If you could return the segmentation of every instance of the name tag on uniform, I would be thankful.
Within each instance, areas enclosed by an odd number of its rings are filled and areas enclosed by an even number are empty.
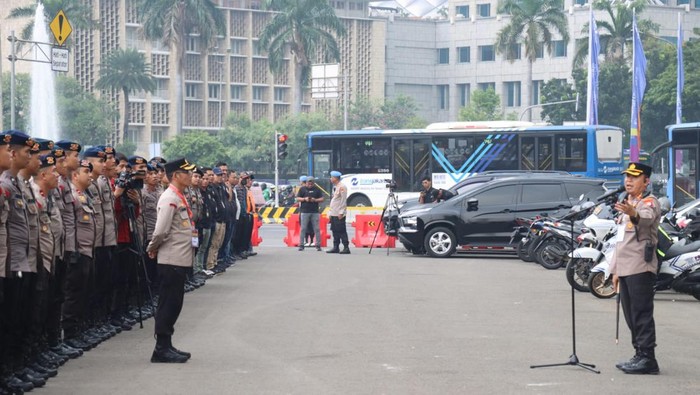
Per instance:
[[[192,247],[194,248],[198,248],[199,246],[199,242],[198,231],[195,229],[193,229],[192,232]]]
[[[624,238],[625,232],[625,226],[624,224],[620,224],[617,228],[616,241],[618,242],[622,242]]]

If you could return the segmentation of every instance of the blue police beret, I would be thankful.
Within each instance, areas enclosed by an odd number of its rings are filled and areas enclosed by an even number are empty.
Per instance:
[[[82,146],[79,144],[72,141],[66,140],[60,140],[55,143],[55,145],[65,150],[66,151],[70,151],[79,152],[82,150]]]
[[[9,130],[4,132],[3,141],[4,144],[15,145],[25,145],[30,147],[30,148],[34,146],[34,140],[28,135],[20,131],[16,130]]]
[[[39,144],[39,151],[49,151],[54,149],[54,141],[48,139],[38,138],[33,139]]]
[[[83,158],[105,158],[106,156],[105,152],[98,146],[94,146],[85,150],[82,155]]]
[[[338,171],[331,171],[330,174],[331,177],[340,178],[342,175],[343,174]]]
[[[214,167],[212,170],[215,175],[221,175],[223,174],[222,170],[218,167]]]
[[[145,164],[147,163],[145,159],[146,158],[144,158],[140,156],[132,156],[130,157],[129,157],[127,161],[128,161],[129,165],[133,166],[136,165]]]
[[[306,182],[307,180],[307,176],[300,176],[299,181],[302,182]]]

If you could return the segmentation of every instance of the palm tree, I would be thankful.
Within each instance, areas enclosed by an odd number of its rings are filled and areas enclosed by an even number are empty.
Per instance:
[[[295,67],[294,79],[296,87],[292,108],[294,114],[300,114],[303,97],[302,89],[309,76],[312,62],[322,61],[327,62],[340,60],[340,52],[336,38],[345,35],[345,28],[333,9],[326,0],[265,0],[264,4],[266,9],[277,12],[263,29],[259,37],[259,45],[267,50],[270,69],[273,73],[281,72],[285,62],[284,58],[289,50],[294,57]]]
[[[504,26],[498,33],[495,45],[498,52],[506,55],[512,63],[515,59],[515,52],[520,44],[524,45],[525,57],[528,62],[527,78],[525,94],[527,106],[531,105],[532,97],[531,93],[533,64],[536,60],[538,52],[545,48],[550,55],[553,51],[554,43],[553,37],[556,35],[560,36],[564,43],[568,43],[569,39],[567,19],[563,9],[563,0],[505,0],[498,6],[498,12],[502,14],[510,14],[510,20],[508,25]],[[528,117],[531,119],[531,112]]]
[[[152,92],[156,89],[156,84],[155,79],[151,74],[150,66],[146,62],[145,54],[139,52],[135,49],[116,49],[108,54],[105,58],[100,70],[100,77],[95,85],[97,89],[119,89],[123,92],[124,98],[123,130],[125,137],[128,130],[129,122],[129,97],[130,93],[141,90]]]
[[[63,10],[70,22],[73,29],[91,29],[98,26],[97,22],[92,20],[90,17],[92,13],[91,8],[79,0],[41,0],[44,7],[44,12],[47,22],[51,22],[60,10]],[[12,9],[7,17],[8,19],[23,18],[33,18],[36,11],[38,1],[33,4]],[[32,32],[34,25],[34,19],[31,19],[22,29],[20,36],[23,40],[30,40],[32,36]]]
[[[225,35],[225,19],[223,13],[216,6],[212,0],[140,0],[139,11],[143,25],[143,34],[148,39],[161,41],[176,53],[177,59],[176,78],[175,76],[177,102],[176,106],[177,122],[176,128],[178,132],[182,131],[183,123],[183,76],[186,58],[185,45],[187,40],[191,38],[197,40],[202,53],[206,53],[208,49],[216,44],[218,36]]]
[[[611,21],[603,20],[596,20],[600,41],[600,47],[606,61],[624,61],[627,54],[625,49],[632,38],[632,23],[633,11],[638,14],[646,8],[648,0],[636,0],[630,3],[613,0],[598,0],[593,3],[594,9],[605,11]],[[582,27],[583,36],[576,40],[576,50],[574,58],[574,67],[579,67],[585,64],[588,53],[588,40],[589,22]],[[659,25],[647,19],[638,20],[638,27],[642,38],[660,30]]]

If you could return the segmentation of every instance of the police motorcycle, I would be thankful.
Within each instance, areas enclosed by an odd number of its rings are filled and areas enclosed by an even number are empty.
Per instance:
[[[700,301],[700,240],[696,240],[698,235],[693,232],[686,232],[684,237],[674,242],[674,229],[668,220],[664,220],[659,227],[659,243],[656,251],[659,264],[657,275],[657,280],[654,287],[654,291],[673,290],[680,293],[690,294]],[[589,287],[594,296],[601,298],[610,298],[616,293],[612,286],[612,277],[609,271],[610,256],[605,258],[597,264],[591,271],[591,275],[589,279]],[[700,215],[693,220],[700,222]]]
[[[538,216],[531,219],[525,218],[516,218],[516,223],[517,225],[511,235],[510,244],[512,244],[518,239],[518,243],[516,247],[517,256],[525,262],[532,262],[536,260],[529,255],[529,247],[538,236],[538,232],[542,229],[542,225],[544,221],[543,217]]]

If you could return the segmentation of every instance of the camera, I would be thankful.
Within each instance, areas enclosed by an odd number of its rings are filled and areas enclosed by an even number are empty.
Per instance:
[[[395,180],[389,180],[389,182],[384,186],[389,189],[390,189],[390,192],[394,192],[397,188],[397,184]]]
[[[115,186],[126,190],[133,189],[143,189],[143,180],[135,177],[136,174],[126,171],[122,171],[119,175],[115,181]]]

